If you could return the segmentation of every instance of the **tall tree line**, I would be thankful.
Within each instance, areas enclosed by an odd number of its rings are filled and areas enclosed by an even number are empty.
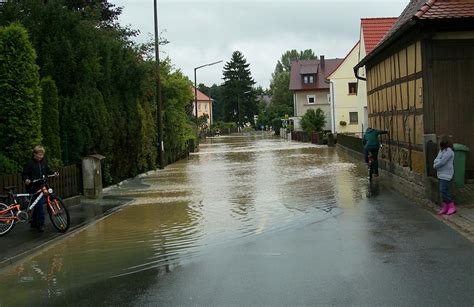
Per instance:
[[[25,27],[37,56],[32,69],[44,80],[41,84],[43,99],[39,98],[38,104],[42,106],[44,120],[34,124],[41,131],[27,142],[29,146],[41,139],[49,148],[48,154],[66,164],[76,163],[87,154],[100,153],[106,156],[104,171],[107,183],[115,182],[155,167],[157,150],[155,88],[157,77],[156,63],[142,52],[145,50],[131,41],[135,31],[121,26],[116,21],[122,10],[107,1],[63,0],[38,1],[34,0],[19,0],[6,2],[0,11],[0,26],[8,26],[15,22],[20,27]],[[173,69],[170,60],[161,62],[160,70],[163,88],[166,160],[173,163],[186,148],[186,141],[196,136],[188,114],[189,106],[192,100],[191,83],[182,73]],[[0,166],[5,159],[9,167],[18,169],[26,157],[16,158],[0,149]],[[17,109],[25,104],[25,99],[9,100],[5,98],[1,103],[10,103]],[[1,129],[0,141],[10,131]],[[0,88],[6,82],[0,78]],[[25,151],[27,146],[22,146],[18,151]]]

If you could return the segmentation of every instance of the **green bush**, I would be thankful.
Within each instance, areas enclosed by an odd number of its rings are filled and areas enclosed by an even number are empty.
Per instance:
[[[276,118],[272,120],[272,124],[273,130],[274,130],[276,135],[280,135],[280,128],[282,128],[282,120],[280,118]]]
[[[312,109],[310,109],[305,113],[301,119],[301,126],[304,131],[309,135],[310,135],[314,132],[322,132],[324,127],[326,123],[326,120],[324,112],[319,108],[316,111]]]

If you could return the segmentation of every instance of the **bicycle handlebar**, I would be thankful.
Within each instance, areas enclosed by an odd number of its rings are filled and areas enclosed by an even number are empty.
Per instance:
[[[39,179],[32,180],[31,183],[35,183],[40,181],[44,181],[46,178],[50,178],[59,176],[59,174],[54,174],[52,175],[43,175],[43,177]]]

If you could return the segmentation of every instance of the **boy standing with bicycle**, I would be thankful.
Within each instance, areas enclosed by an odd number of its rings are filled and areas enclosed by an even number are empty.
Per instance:
[[[56,173],[50,169],[46,160],[44,159],[45,151],[44,146],[38,145],[34,147],[32,159],[26,164],[23,170],[22,175],[26,188],[27,192],[31,194],[36,193],[39,187],[32,181],[43,178],[43,176],[52,175]],[[30,228],[36,228],[40,232],[44,232],[45,214],[44,210],[45,200],[43,197],[35,207],[33,213],[32,219],[30,223]]]

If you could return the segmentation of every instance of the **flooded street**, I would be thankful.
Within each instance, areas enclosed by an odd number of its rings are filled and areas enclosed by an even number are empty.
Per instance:
[[[366,198],[367,184],[365,168],[334,148],[286,141],[261,135],[242,137],[221,137],[208,139],[200,148],[200,152],[163,170],[147,174],[108,191],[104,197],[134,199],[129,205],[91,226],[0,272],[0,306],[29,305],[215,305],[334,305],[379,303],[383,305],[424,303],[473,306],[473,251],[472,244],[424,211],[384,189],[378,198]],[[450,290],[448,295],[442,295],[447,286]]]

